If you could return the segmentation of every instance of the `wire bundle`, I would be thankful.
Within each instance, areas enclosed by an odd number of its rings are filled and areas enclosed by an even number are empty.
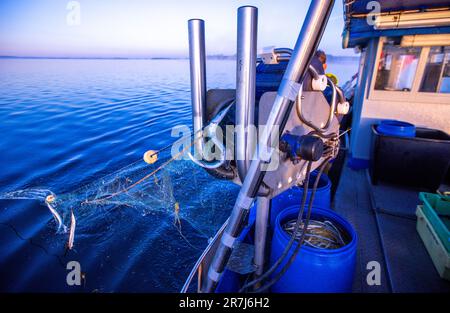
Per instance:
[[[308,192],[309,182],[312,164],[312,161],[308,162],[304,187],[305,191],[303,195],[299,213],[294,227],[292,231],[292,235],[288,243],[283,252],[275,263],[263,274],[259,277],[245,284],[238,292],[244,292],[249,291],[249,288],[254,286],[257,288],[252,291],[256,293],[266,291],[280,279],[289,268],[294,261],[306,237],[306,231],[311,218],[312,206],[319,182],[320,178],[328,163],[332,157],[326,157],[319,167],[318,173],[313,186],[310,201],[306,211],[306,217],[304,221],[303,226],[300,230],[300,228],[305,210],[306,199]],[[289,257],[288,255],[298,235],[300,235],[300,239],[297,241],[298,243],[293,252]],[[278,272],[275,272],[287,257],[287,261]],[[261,283],[269,278],[273,278],[270,281],[266,282],[263,286],[259,287]]]

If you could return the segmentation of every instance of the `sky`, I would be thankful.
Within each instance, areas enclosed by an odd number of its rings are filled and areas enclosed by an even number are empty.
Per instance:
[[[188,57],[187,20],[191,18],[201,18],[205,20],[207,55],[234,55],[236,51],[236,33],[237,7],[244,5],[253,5],[258,7],[258,49],[272,46],[293,48],[311,0],[250,0],[246,1],[232,0],[83,0],[74,1],[62,0],[0,0],[0,56],[76,57]],[[341,35],[343,28],[343,9],[341,0],[337,0],[320,46],[327,54],[340,55],[354,55],[353,49],[341,49]]]

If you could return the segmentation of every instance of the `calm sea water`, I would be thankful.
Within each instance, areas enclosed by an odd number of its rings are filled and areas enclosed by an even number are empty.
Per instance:
[[[49,189],[57,194],[69,194],[80,186],[96,181],[141,158],[147,149],[158,149],[174,141],[170,134],[174,125],[191,125],[188,60],[66,60],[0,59],[0,193],[29,188]],[[78,224],[75,250],[63,255],[64,234],[55,234],[55,223],[41,200],[0,200],[0,291],[26,291],[139,292],[178,291],[210,235],[200,232],[192,217],[190,222],[183,222],[183,237],[174,226],[173,215],[164,212],[142,212],[123,205],[119,210],[89,212]],[[183,211],[183,204],[199,198],[197,205],[205,211],[195,211],[199,222],[208,223],[214,230],[226,219],[238,188],[226,182],[212,180],[199,170],[192,176],[194,169],[187,161],[176,166],[178,173],[187,173],[173,186]],[[233,88],[235,80],[235,61],[208,61],[208,88]],[[72,260],[78,261],[87,277],[82,287],[71,287],[66,284],[66,263]],[[330,64],[329,69],[344,82],[356,72],[356,63]]]

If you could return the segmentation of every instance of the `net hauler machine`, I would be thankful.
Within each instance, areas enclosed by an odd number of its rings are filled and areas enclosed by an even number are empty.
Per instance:
[[[188,20],[189,35],[190,69],[194,139],[194,148],[190,159],[216,177],[233,181],[241,187],[230,216],[201,256],[188,278],[181,292],[196,290],[200,292],[236,291],[267,291],[278,280],[272,278],[286,270],[295,258],[295,253],[289,252],[302,244],[294,244],[294,237],[305,234],[308,221],[302,219],[307,210],[300,212],[291,239],[278,259],[269,262],[270,238],[271,226],[269,220],[271,199],[295,185],[308,184],[310,172],[318,170],[317,181],[326,166],[336,155],[339,148],[339,120],[348,105],[342,93],[324,73],[323,66],[314,56],[333,7],[334,1],[324,0],[312,0],[294,49],[281,48],[268,51],[257,57],[257,38],[258,8],[250,6],[239,7],[237,14],[237,73],[235,90],[207,90],[205,70],[205,25],[203,19]],[[234,132],[225,131],[225,126],[234,126]],[[220,127],[225,139],[218,137]],[[233,150],[226,142],[234,142]],[[330,96],[323,95],[326,88]],[[317,188],[317,182],[311,188]]]

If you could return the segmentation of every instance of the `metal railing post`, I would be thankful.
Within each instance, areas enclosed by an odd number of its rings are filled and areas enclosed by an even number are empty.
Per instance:
[[[278,128],[281,135],[300,89],[300,84],[303,80],[313,56],[317,48],[334,4],[334,0],[312,0],[292,55],[284,75],[276,96],[261,139],[259,143],[270,147],[271,134]],[[222,236],[220,244],[209,268],[205,291],[210,292],[214,291],[220,279],[231,254],[234,242],[241,232],[248,215],[249,210],[257,194],[265,173],[260,167],[271,159],[262,160],[260,156],[255,154],[254,160],[252,161],[236,201],[227,226]]]

